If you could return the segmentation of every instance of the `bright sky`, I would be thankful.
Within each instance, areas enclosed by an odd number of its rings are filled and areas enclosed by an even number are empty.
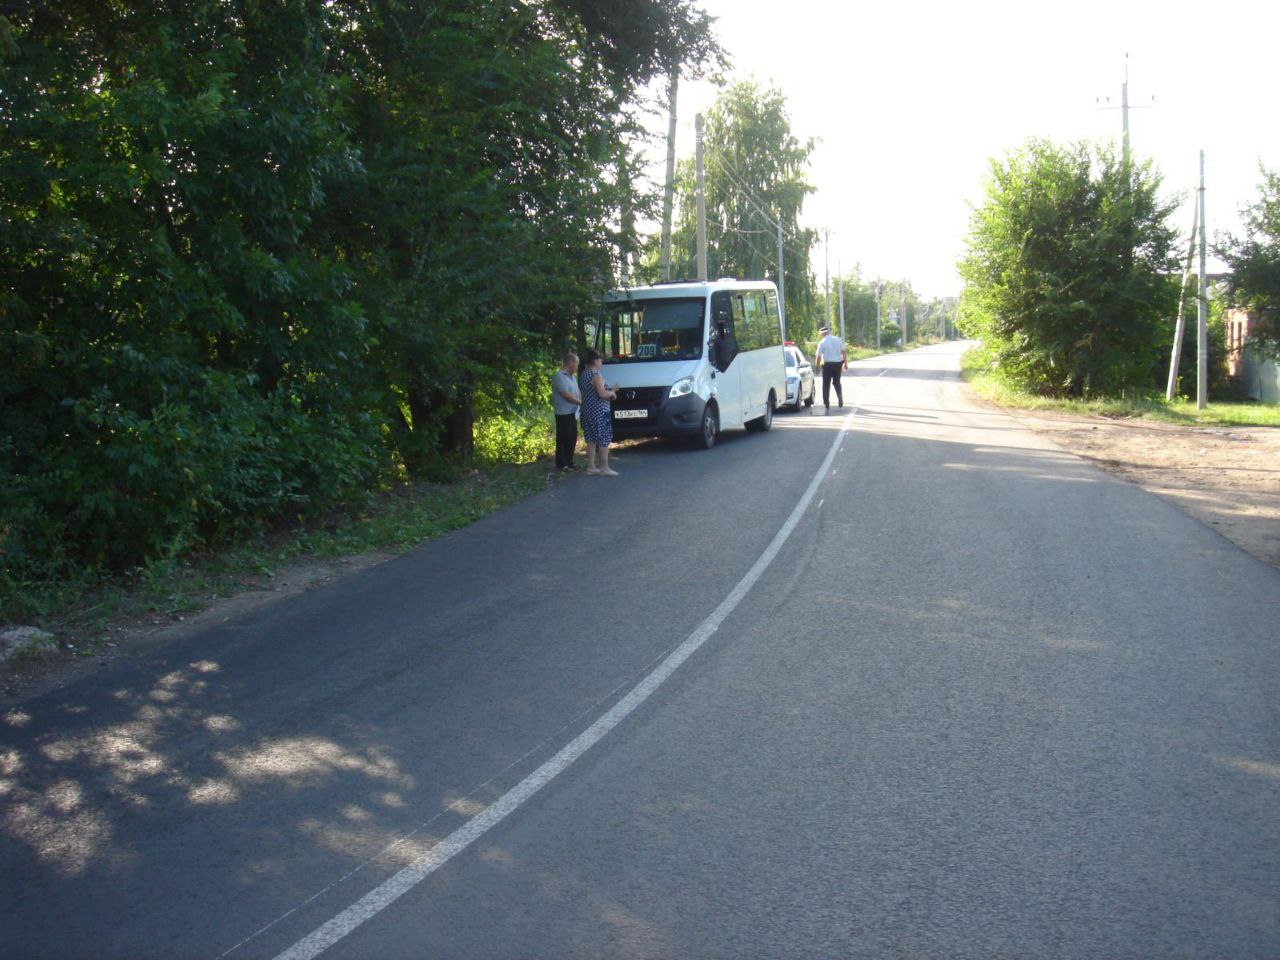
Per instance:
[[[923,297],[956,295],[962,286],[954,266],[964,249],[971,203],[980,202],[988,163],[1036,135],[1056,141],[1120,139],[1122,123],[1119,107],[1128,53],[1131,143],[1136,157],[1154,158],[1170,197],[1197,185],[1199,150],[1206,153],[1206,218],[1210,233],[1239,229],[1238,208],[1256,201],[1260,162],[1280,170],[1280,76],[1275,67],[1276,38],[1280,35],[1280,5],[1272,0],[1225,0],[1197,4],[1176,0],[1077,0],[1048,4],[1035,0],[974,0],[942,3],[905,0],[868,5],[819,0],[699,0],[702,7],[718,19],[718,35],[733,59],[732,79],[748,77],[778,85],[787,98],[795,134],[818,139],[810,169],[817,192],[807,200],[802,219],[808,226],[831,229],[830,269],[861,270],[863,277],[908,278]],[[677,155],[692,156],[694,113],[708,109],[717,92],[709,83],[681,82]],[[1190,231],[1190,199],[1173,221],[1182,233]],[[654,146],[654,177],[661,183],[664,144]],[[822,283],[824,251],[817,250],[813,267]]]

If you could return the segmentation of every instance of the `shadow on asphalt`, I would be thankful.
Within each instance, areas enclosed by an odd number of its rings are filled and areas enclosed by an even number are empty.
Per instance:
[[[474,814],[447,797],[468,785],[429,783],[406,772],[411,758],[399,755],[389,731],[398,717],[354,716],[330,727],[330,736],[315,735],[305,718],[241,716],[243,677],[212,659],[190,658],[183,666],[150,667],[145,661],[119,678],[107,703],[82,699],[76,687],[9,710],[0,719],[0,833],[5,839],[0,868],[16,924],[33,934],[73,912],[75,904],[106,896],[145,930],[147,918],[140,904],[155,904],[158,888],[171,898],[162,908],[199,917],[209,910],[206,889],[253,891],[274,886],[278,875],[312,860],[323,868],[309,877],[317,891],[337,881],[341,870],[359,869],[373,854],[391,868],[410,860],[446,829],[425,830],[407,843],[401,823],[429,825],[438,817]],[[898,434],[885,421],[898,420],[926,430],[932,415],[892,415],[863,409],[854,420],[882,440],[879,455],[932,468],[906,480],[926,493],[972,484],[975,497],[987,496],[997,475],[1023,486],[1005,487],[1016,505],[1078,497],[1084,487],[1107,479],[1094,466],[1057,450]],[[1082,621],[1069,636],[1019,631],[1007,644],[1040,643],[1079,657],[1115,656],[1099,627]],[[190,861],[190,832],[242,850],[230,875]],[[1107,519],[1129,540],[1150,540],[1153,569],[1178,546],[1158,543],[1148,525],[1115,511]],[[695,456],[689,440],[652,439],[627,442],[619,456]],[[1210,730],[1183,730],[1187,740],[1208,740],[1218,755],[1247,756],[1250,749],[1209,718]],[[840,430],[846,416],[807,412],[779,414],[778,428]],[[716,445],[744,453],[770,436],[738,430],[725,433]],[[350,706],[326,689],[314,690],[315,709],[339,715]],[[477,623],[466,642],[501,636],[502,624]],[[174,834],[157,844],[151,821],[156,811],[168,811],[162,825]],[[376,661],[381,637],[360,636],[363,653]],[[447,737],[450,730],[422,730],[423,738]],[[184,829],[174,829],[173,810],[183,811]],[[1207,755],[1198,761],[1202,774],[1217,762]],[[265,633],[255,641],[265,645],[278,641]],[[1056,722],[1052,708],[1036,719]],[[68,908],[51,904],[53,889]],[[1025,435],[1014,425],[1008,428],[1011,438]],[[585,631],[580,643],[595,642]]]

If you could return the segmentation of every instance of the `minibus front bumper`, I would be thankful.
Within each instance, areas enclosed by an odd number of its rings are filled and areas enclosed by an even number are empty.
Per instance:
[[[678,397],[645,396],[638,390],[630,391],[623,389],[613,406],[612,417],[613,433],[616,439],[646,436],[679,436],[695,434],[700,431],[703,412],[707,402],[694,393]],[[627,393],[635,393],[635,397],[628,397]],[[641,417],[636,411],[644,411]]]

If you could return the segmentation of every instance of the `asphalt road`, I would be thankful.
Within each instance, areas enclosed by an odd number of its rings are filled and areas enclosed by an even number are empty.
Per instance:
[[[1280,957],[1280,574],[1158,498],[1110,477],[961,396],[956,344],[855,364],[843,411],[779,415],[770,434],[729,434],[709,453],[659,441],[621,451],[617,478],[571,477],[532,499],[396,559],[142,656],[5,714],[0,725],[0,956],[16,958],[951,957]]]

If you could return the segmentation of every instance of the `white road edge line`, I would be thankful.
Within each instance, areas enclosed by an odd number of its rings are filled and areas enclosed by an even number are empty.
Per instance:
[[[859,408],[855,403],[845,418],[824,460],[786,521],[754,564],[722,602],[680,645],[615,705],[578,736],[499,799],[413,862],[279,955],[274,960],[311,960],[387,907],[481,837],[577,760],[655,692],[667,678],[707,641],[753,587],[791,535],[826,475]]]

